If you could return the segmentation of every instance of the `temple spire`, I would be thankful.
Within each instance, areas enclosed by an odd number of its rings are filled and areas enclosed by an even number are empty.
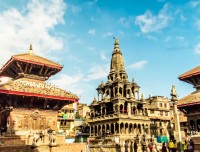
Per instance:
[[[114,49],[112,55],[110,70],[112,71],[113,70],[116,72],[125,71],[124,64],[124,62],[122,54],[119,46],[119,42],[117,38],[115,38],[114,47]]]
[[[32,55],[33,53],[32,44],[30,44],[29,50],[29,54]]]

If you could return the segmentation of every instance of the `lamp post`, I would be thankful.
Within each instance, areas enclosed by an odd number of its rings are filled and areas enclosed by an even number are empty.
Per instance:
[[[178,102],[176,90],[174,85],[172,85],[171,96],[172,97],[171,100],[173,104],[174,119],[175,129],[175,136],[177,141],[178,139],[177,145],[178,151],[181,152],[182,152],[182,142],[180,129],[180,125],[179,116],[177,108],[177,100]]]

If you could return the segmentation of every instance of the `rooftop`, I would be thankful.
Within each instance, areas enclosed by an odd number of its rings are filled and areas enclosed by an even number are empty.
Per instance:
[[[178,101],[178,107],[182,107],[190,105],[195,105],[200,104],[199,100],[200,102],[200,91],[196,91],[186,96],[179,100]]]
[[[21,79],[11,80],[9,81],[0,85],[0,93],[12,94],[19,95],[30,96],[34,96],[38,97],[55,99],[64,100],[71,100],[75,102],[77,102],[79,97],[71,93],[56,87],[43,81],[29,79],[27,78],[19,78]]]
[[[200,73],[200,66],[198,66],[186,72],[179,76],[179,79],[182,80],[189,77],[196,76],[194,75],[199,75]]]

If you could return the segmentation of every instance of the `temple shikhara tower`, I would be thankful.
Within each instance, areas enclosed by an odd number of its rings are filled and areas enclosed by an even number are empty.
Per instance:
[[[31,45],[29,52],[24,54],[13,55],[9,61],[0,69],[0,76],[6,76],[11,78],[5,83],[0,84],[0,97],[1,119],[0,123],[1,127],[1,131],[8,133],[8,134],[25,135],[29,134],[30,131],[38,131],[45,130],[50,127],[53,131],[57,129],[57,115],[58,111],[64,106],[71,103],[78,101],[78,97],[75,95],[45,82],[50,77],[62,70],[62,66],[59,64],[34,54]]]
[[[98,95],[98,99],[94,99],[90,106],[91,112],[89,121],[90,127],[90,147],[91,151],[116,151],[116,144],[123,146],[123,142],[127,140],[132,141],[137,140],[138,145],[139,147],[141,141],[155,137],[164,135],[169,136],[167,128],[168,128],[170,119],[170,111],[169,100],[161,96],[156,96],[145,99],[142,93],[140,98],[139,90],[140,88],[137,83],[133,79],[131,83],[128,79],[128,76],[125,69],[124,60],[119,45],[118,39],[115,39],[114,48],[112,55],[110,67],[110,71],[108,75],[108,79],[106,83],[102,82],[99,85],[97,89]]]

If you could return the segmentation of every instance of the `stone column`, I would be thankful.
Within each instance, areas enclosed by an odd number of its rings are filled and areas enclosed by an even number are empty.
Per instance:
[[[91,133],[92,129],[91,131],[91,125],[90,128],[90,136],[91,138]]]
[[[119,131],[118,129],[120,135],[121,134],[120,130],[121,132],[120,127],[121,126],[119,122]]]
[[[97,137],[99,134],[99,125],[97,125]]]
[[[103,125],[99,125],[101,126],[101,135],[103,133],[102,126]]]
[[[114,127],[114,135],[115,133],[115,126],[116,128],[115,123],[113,123]]]

